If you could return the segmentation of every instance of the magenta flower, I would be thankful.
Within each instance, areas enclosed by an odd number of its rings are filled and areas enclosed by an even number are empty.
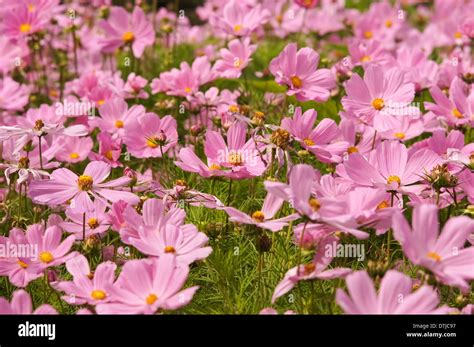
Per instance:
[[[178,137],[176,120],[170,114],[160,119],[155,113],[147,113],[130,121],[125,128],[125,134],[123,140],[127,146],[127,150],[135,157],[140,158],[161,157],[171,148],[177,144]]]
[[[29,315],[33,314],[38,315],[57,314],[57,311],[51,306],[47,304],[43,304],[33,311],[33,307],[31,299],[29,294],[24,290],[16,290],[12,296],[11,302],[9,302],[4,298],[0,296],[0,315]]]
[[[168,310],[175,310],[188,304],[192,299],[199,286],[196,286],[181,290],[188,276],[189,268],[185,265],[177,263],[174,255],[167,254],[157,259],[135,260],[128,261],[123,267],[118,279],[113,286],[110,286],[108,290],[114,299],[114,302],[108,303],[100,303],[95,307],[98,314],[155,314],[159,309]]]
[[[474,280],[474,268],[472,264],[474,257],[474,247],[463,248],[470,234],[474,232],[474,221],[467,216],[453,217],[448,220],[439,235],[438,208],[434,205],[422,204],[415,207],[413,213],[412,227],[411,228],[401,213],[396,213],[393,217],[393,224],[394,236],[400,243],[407,258],[416,265],[420,265],[433,273],[442,283],[461,288],[464,292],[469,289],[468,281]]]
[[[283,203],[283,199],[277,197],[268,192],[263,204],[262,209],[253,212],[250,216],[232,207],[225,207],[224,209],[230,217],[230,221],[239,223],[252,225],[275,232],[282,230],[291,221],[299,218],[299,214],[294,214],[278,219],[272,219],[281,207]]]
[[[152,24],[148,20],[140,7],[136,6],[131,14],[121,7],[112,7],[110,10],[110,15],[106,21],[102,21],[99,25],[105,33],[105,37],[100,42],[103,52],[113,53],[116,49],[126,45],[130,45],[135,57],[140,58],[143,54],[145,48],[153,44],[155,35]]]
[[[411,278],[399,272],[393,270],[389,270],[382,279],[378,295],[375,289],[372,281],[366,271],[358,271],[346,277],[346,282],[349,292],[349,296],[341,289],[337,289],[336,299],[337,303],[341,306],[345,313],[352,314],[444,314],[450,311],[449,307],[445,306],[437,308],[440,300],[438,294],[432,287],[425,285],[418,289],[412,293],[413,283]]]
[[[100,303],[105,303],[114,300],[106,290],[114,284],[115,276],[116,264],[109,261],[104,262],[99,264],[94,272],[91,271],[88,261],[83,255],[78,255],[66,262],[66,267],[68,271],[73,277],[73,281],[61,281],[53,284],[54,288],[67,294],[61,298],[70,305],[84,305],[82,304],[96,305]]]
[[[114,202],[119,200],[123,200],[133,205],[139,203],[139,199],[134,193],[112,189],[123,186],[129,183],[131,179],[125,176],[106,183],[104,182],[110,174],[111,168],[107,163],[95,161],[88,164],[82,175],[78,176],[68,169],[64,168],[58,169],[53,172],[48,180],[33,181],[30,186],[29,194],[33,201],[40,204],[55,206],[63,204],[69,201],[72,208],[80,209],[85,212],[93,209],[94,207],[91,196],[97,199],[101,199]]]
[[[241,41],[237,39],[231,41],[228,45],[228,49],[224,48],[219,51],[222,59],[215,61],[214,70],[219,73],[220,77],[227,78],[239,78],[243,70],[249,64],[251,55],[255,52],[257,45],[250,45],[250,38],[246,38]]]
[[[287,95],[295,95],[298,101],[303,101],[314,100],[320,102],[326,101],[330,96],[330,91],[336,86],[334,77],[331,71],[327,69],[317,69],[319,62],[319,54],[312,49],[308,47],[303,48],[297,51],[297,43],[289,43],[279,55],[271,61],[269,67],[270,71],[275,77],[276,82],[280,84],[288,87]]]

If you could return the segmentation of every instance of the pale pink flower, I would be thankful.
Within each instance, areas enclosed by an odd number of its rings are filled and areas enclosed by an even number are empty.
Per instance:
[[[189,271],[188,266],[177,262],[175,256],[167,254],[157,259],[135,260],[128,261],[123,267],[118,279],[113,286],[108,287],[108,292],[114,297],[114,302],[108,303],[101,303],[96,306],[97,313],[102,314],[155,314],[159,309],[166,310],[175,310],[188,304],[192,299],[199,286],[196,286],[181,290],[186,281]]]
[[[57,314],[57,311],[53,307],[48,304],[43,304],[33,311],[32,301],[29,294],[24,290],[16,290],[12,296],[11,302],[9,302],[4,298],[0,296],[0,314],[3,315],[32,315],[30,314],[40,315]]]
[[[373,283],[366,271],[358,271],[348,275],[346,279],[349,295],[345,293],[342,289],[337,289],[336,299],[337,303],[341,306],[345,313],[352,314],[443,314],[448,313],[450,309],[446,306],[438,307],[440,300],[438,293],[432,287],[425,285],[413,292],[412,293],[413,283],[411,278],[401,273],[394,270],[389,270],[382,279],[378,295]]]
[[[448,220],[439,234],[438,208],[434,205],[422,204],[415,206],[413,213],[412,228],[401,213],[396,213],[393,217],[393,224],[394,236],[400,243],[407,258],[416,265],[422,266],[432,272],[442,283],[461,288],[464,292],[469,289],[468,281],[474,280],[474,269],[472,262],[474,258],[474,247],[463,248],[469,235],[474,232],[474,221],[467,216],[453,217]]]
[[[242,71],[249,64],[251,55],[255,52],[257,45],[250,45],[250,38],[246,38],[241,41],[237,39],[230,41],[227,48],[220,49],[220,55],[222,59],[217,60],[214,66],[214,70],[219,73],[220,77],[227,78],[240,78]]]
[[[84,212],[91,210],[94,208],[91,196],[97,199],[101,199],[114,202],[119,200],[123,200],[133,205],[139,203],[139,198],[134,194],[130,192],[116,190],[112,189],[127,185],[131,179],[125,176],[106,183],[104,182],[110,174],[111,168],[107,163],[95,161],[88,164],[82,175],[78,176],[68,169],[64,168],[58,169],[53,172],[48,180],[33,181],[30,186],[29,194],[33,201],[37,203],[55,206],[63,204],[70,201],[70,207],[80,209]]]

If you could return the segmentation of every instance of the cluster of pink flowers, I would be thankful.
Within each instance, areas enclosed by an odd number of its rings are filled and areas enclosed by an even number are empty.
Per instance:
[[[436,1],[430,6],[418,1],[375,2],[366,11],[344,8],[344,1],[262,0],[207,0],[195,10],[202,24],[196,25],[181,12],[136,6],[128,9],[111,5],[111,1],[73,2],[70,8],[56,0],[4,1],[0,5],[0,200],[3,211],[0,232],[0,250],[27,250],[26,254],[0,252],[0,279],[17,288],[10,298],[0,297],[0,314],[58,313],[48,302],[33,309],[29,284],[45,276],[48,288],[80,314],[153,314],[182,308],[192,301],[200,286],[189,284],[190,272],[212,256],[213,247],[219,247],[205,226],[210,216],[225,219],[225,227],[257,231],[256,252],[267,253],[274,237],[281,237],[288,252],[296,254],[274,285],[273,295],[255,313],[274,314],[281,299],[302,281],[329,281],[342,278],[333,298],[344,313],[443,313],[468,311],[469,305],[455,307],[442,299],[442,286],[450,287],[464,299],[470,292],[474,275],[474,133],[474,1]],[[364,245],[385,244],[369,255],[371,260],[341,265],[334,248],[356,243]],[[405,10],[408,3],[416,9],[416,17]],[[69,275],[60,277],[58,269],[66,269]],[[99,248],[100,260],[90,254]]]

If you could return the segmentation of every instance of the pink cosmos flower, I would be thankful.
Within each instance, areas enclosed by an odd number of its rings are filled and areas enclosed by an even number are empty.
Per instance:
[[[159,309],[168,310],[175,310],[188,304],[192,299],[199,286],[196,286],[181,290],[188,276],[189,270],[188,266],[178,263],[173,255],[167,254],[157,259],[135,260],[128,261],[123,267],[118,279],[113,286],[109,286],[108,291],[114,299],[114,302],[108,303],[100,303],[95,307],[98,314],[155,314]]]
[[[124,127],[131,121],[145,114],[146,110],[142,105],[135,105],[129,108],[126,102],[121,98],[116,97],[106,101],[99,109],[100,115],[101,117],[94,118],[95,125],[100,128],[101,131],[104,131],[119,137],[123,137],[124,133]]]
[[[279,282],[274,291],[272,298],[272,303],[275,303],[276,300],[287,293],[295,287],[300,280],[313,280],[317,279],[326,280],[337,278],[344,277],[351,273],[353,269],[347,268],[326,269],[333,259],[334,258],[326,256],[325,252],[326,252],[325,246],[338,240],[334,237],[328,237],[319,243],[317,252],[312,262],[304,265],[299,265],[289,270],[285,275],[282,281]]]
[[[215,79],[216,75],[212,69],[209,60],[206,56],[195,58],[191,66],[186,62],[182,62],[179,69],[174,68],[169,71],[161,73],[158,79],[153,79],[151,85],[153,93],[165,92],[169,95],[186,97],[191,96],[197,92],[198,92],[200,86],[205,84]]]
[[[413,185],[419,181],[423,181],[423,176],[431,172],[432,168],[442,162],[441,158],[432,151],[427,149],[422,149],[409,156],[407,148],[402,144],[397,141],[384,141],[376,149],[369,154],[368,160],[358,153],[353,153],[344,164],[337,167],[337,171],[341,176],[349,178],[358,185],[365,186],[386,187],[387,190],[395,190],[409,192],[419,191],[420,185]]]
[[[308,47],[303,48],[297,51],[297,43],[289,43],[279,55],[271,61],[269,67],[270,71],[275,77],[277,83],[288,86],[287,95],[295,95],[298,101],[303,101],[314,100],[320,102],[326,101],[330,96],[330,90],[336,87],[334,76],[329,69],[317,69],[319,62],[319,54],[312,49]]]
[[[227,144],[219,132],[208,130],[206,134],[205,147],[205,153],[207,157],[208,165],[205,165],[190,149],[182,149],[179,155],[180,161],[174,163],[179,167],[186,171],[195,172],[205,177],[214,176],[223,176],[235,179],[241,179],[251,177],[259,176],[264,172],[266,168],[261,158],[261,155],[257,148],[253,139],[246,140],[246,125],[241,122],[236,122],[228,129],[227,136]]]
[[[113,300],[107,289],[114,284],[115,276],[116,264],[109,261],[104,262],[99,264],[94,272],[91,271],[88,261],[83,255],[78,255],[66,262],[66,267],[68,271],[73,277],[73,281],[61,281],[53,284],[54,289],[65,292],[67,294],[61,298],[71,305],[81,305],[86,304],[95,305]]]
[[[187,204],[200,207],[201,206],[213,209],[221,209],[224,205],[216,196],[193,189],[187,186],[186,182],[178,180],[173,187],[168,189],[158,186],[154,192],[158,197],[162,198],[168,208],[178,207],[183,208]]]
[[[122,166],[122,164],[119,160],[121,155],[122,148],[121,147],[121,139],[113,139],[111,135],[105,132],[103,132],[97,135],[97,139],[99,144],[99,149],[98,153],[91,152],[89,155],[89,159],[93,161],[103,161],[109,164],[113,168]]]
[[[47,304],[43,304],[33,311],[33,307],[31,299],[29,294],[24,290],[16,290],[12,296],[11,302],[9,302],[4,298],[0,296],[0,315],[29,315],[34,314],[38,315],[57,314],[57,311],[51,306]]]
[[[376,291],[373,283],[366,271],[358,271],[346,277],[346,282],[349,292],[349,296],[341,289],[337,289],[336,301],[346,313],[351,314],[444,314],[450,311],[449,307],[445,306],[437,308],[440,300],[438,294],[432,287],[425,285],[413,292],[412,293],[413,283],[411,278],[401,273],[394,270],[389,270],[382,279],[378,293]]]
[[[208,237],[203,233],[198,231],[196,227],[192,224],[187,224],[179,226],[169,224],[161,228],[155,230],[146,225],[138,227],[138,238],[130,238],[129,241],[131,245],[135,246],[138,250],[147,255],[160,257],[166,254],[170,253],[176,256],[177,262],[183,263],[187,265],[199,260],[206,258],[212,251],[212,247],[204,247],[208,241]]]
[[[147,113],[137,118],[133,119],[126,125],[125,129],[124,142],[127,146],[127,150],[135,157],[140,158],[161,157],[171,148],[177,144],[178,137],[176,120],[170,114],[160,119],[155,113]]]
[[[370,64],[373,63],[387,67],[394,62],[393,56],[384,48],[380,42],[376,40],[364,41],[355,39],[349,43],[348,47],[350,55],[351,61],[355,66],[360,65],[365,67]]]
[[[152,24],[148,20],[140,7],[136,6],[131,14],[121,7],[111,7],[108,19],[98,24],[105,33],[105,37],[100,42],[104,52],[113,53],[116,49],[125,45],[130,45],[135,57],[141,58],[146,47],[152,45],[155,39],[155,35]]]
[[[96,199],[93,203],[94,207],[93,210],[86,211],[84,216],[82,209],[77,210],[70,207],[67,208],[65,213],[69,221],[61,222],[60,227],[66,232],[74,234],[76,236],[76,240],[82,240],[84,232],[86,239],[93,235],[105,233],[109,227],[109,222],[105,212],[107,205],[102,199]]]
[[[110,174],[111,168],[107,163],[95,161],[88,164],[82,175],[78,176],[67,168],[56,169],[51,175],[49,180],[45,180],[35,181],[31,183],[29,192],[30,196],[36,203],[54,206],[63,204],[69,201],[72,208],[80,209],[84,212],[92,210],[94,207],[91,196],[97,199],[101,199],[114,202],[119,200],[123,200],[133,205],[138,203],[139,199],[134,193],[112,189],[123,186],[129,183],[131,179],[125,176],[106,183],[104,182]]]
[[[291,203],[293,208],[302,216],[308,217],[311,221],[323,223],[333,226],[344,232],[350,233],[359,238],[364,239],[368,237],[367,233],[353,228],[353,220],[352,216],[340,216],[329,208],[321,209],[325,202],[314,196],[314,189],[315,181],[319,174],[312,166],[304,164],[299,164],[292,167],[289,177],[289,184],[279,182],[265,181],[264,184],[267,191],[274,195]]]
[[[40,12],[36,11],[30,11],[29,7],[25,4],[20,4],[19,6],[15,6],[15,8],[7,12],[3,25],[3,33],[7,36],[13,39],[19,39],[35,33],[43,29],[47,23],[47,19],[42,16]]]
[[[474,17],[471,16],[471,17],[466,18],[462,23],[461,25],[461,29],[462,33],[471,39],[474,39]]]
[[[3,75],[7,76],[10,71],[14,70],[17,66],[17,64],[23,62],[18,59],[22,59],[29,54],[29,48],[24,42],[20,41],[13,41],[6,37],[0,37],[0,71]]]
[[[254,225],[261,228],[270,230],[274,232],[279,231],[287,226],[288,222],[299,218],[299,214],[293,214],[283,218],[272,219],[281,207],[283,203],[283,199],[277,197],[268,192],[263,204],[262,209],[254,212],[250,216],[232,207],[225,207],[224,209],[230,217],[229,221],[240,223]]]
[[[119,222],[120,228],[120,235],[123,242],[130,245],[131,239],[139,239],[139,228],[154,230],[164,230],[167,225],[173,225],[179,227],[184,225],[186,214],[182,209],[173,207],[166,210],[166,205],[161,201],[157,199],[148,199],[143,203],[142,212],[142,217],[132,206],[118,206],[114,203],[115,210],[115,214],[121,221]],[[123,210],[120,214],[119,210]]]
[[[413,84],[404,82],[405,75],[399,68],[385,68],[374,64],[370,64],[365,71],[363,80],[358,74],[353,74],[351,78],[346,82],[345,87],[347,96],[343,97],[341,101],[345,110],[352,113],[363,122],[367,124],[373,125],[377,130],[384,117],[389,117],[392,115],[409,116],[407,115],[419,116],[419,109],[409,104],[413,101],[415,92]]]
[[[228,45],[228,49],[224,48],[219,51],[222,59],[215,61],[214,70],[219,73],[220,76],[224,78],[240,78],[242,71],[249,64],[251,55],[255,52],[257,45],[250,45],[250,38],[244,38],[242,41],[237,39],[231,41]]]
[[[22,110],[24,106],[28,103],[28,100],[30,92],[30,88],[15,81],[11,77],[7,76],[0,80],[0,109],[9,110]]]
[[[57,266],[64,263],[71,258],[75,256],[78,252],[70,252],[72,246],[75,240],[75,236],[71,235],[62,241],[61,240],[63,232],[58,226],[53,225],[45,229],[42,224],[33,224],[28,227],[26,234],[27,239],[30,241],[30,244],[37,245],[38,249],[38,260],[32,264],[33,268],[43,271],[48,267]]]
[[[25,232],[18,228],[10,229],[9,237],[0,236],[0,243],[5,250],[9,249],[10,245],[16,249],[28,249],[29,253],[21,254],[9,255],[5,257],[0,257],[0,276],[8,276],[9,281],[14,285],[18,287],[26,287],[30,281],[32,281],[42,276],[41,270],[33,266],[37,260],[38,255],[37,250],[29,231]]]
[[[464,216],[449,218],[439,235],[438,209],[436,205],[423,204],[415,206],[413,213],[412,227],[411,228],[401,213],[396,213],[393,217],[393,224],[394,236],[400,243],[406,256],[416,265],[422,266],[430,271],[443,283],[461,288],[464,292],[469,289],[468,281],[474,279],[474,268],[472,264],[474,257],[474,247],[464,248],[465,243],[469,235],[474,232],[474,221],[468,217]]]
[[[336,162],[341,160],[340,156],[348,147],[348,143],[344,141],[338,141],[341,135],[339,128],[334,120],[327,118],[322,119],[317,126],[313,128],[317,115],[317,111],[313,109],[309,109],[303,113],[301,107],[297,107],[294,112],[293,118],[284,118],[281,123],[282,128],[288,130],[302,146],[302,147],[315,154],[320,161],[325,162]]]
[[[77,163],[86,160],[93,146],[93,140],[89,137],[80,138],[78,137],[70,137],[64,138],[64,137],[57,140],[59,149],[56,153],[55,156],[57,160],[70,163]]]
[[[214,14],[211,22],[215,22],[217,27],[227,34],[237,36],[248,36],[254,32],[268,21],[269,13],[267,9],[262,9],[260,4],[252,7],[248,6],[249,5],[235,0],[231,0],[225,5],[221,14]]]
[[[430,89],[430,93],[435,103],[425,102],[426,109],[431,111],[450,125],[462,125],[470,122],[472,114],[474,114],[474,93],[468,93],[469,89],[465,83],[460,78],[456,77],[452,82],[449,91],[449,97],[444,94],[436,85]]]
[[[136,73],[132,73],[128,75],[126,84],[124,86],[123,92],[125,93],[124,98],[134,98],[147,99],[149,95],[144,89],[148,82],[146,79],[141,76],[134,74]]]

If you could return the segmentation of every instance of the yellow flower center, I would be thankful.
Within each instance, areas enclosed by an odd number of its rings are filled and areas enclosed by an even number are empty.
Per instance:
[[[27,33],[31,31],[31,25],[27,23],[25,23],[20,25],[20,32],[25,33]]]
[[[125,123],[121,120],[116,120],[115,123],[115,127],[118,128],[123,128],[124,124]]]
[[[372,103],[373,107],[377,110],[379,110],[383,109],[385,105],[384,104],[384,100],[380,98],[375,98],[377,99],[374,99]]]
[[[107,159],[112,161],[113,159],[113,154],[111,150],[108,150],[104,155]]]
[[[383,201],[379,204],[378,205],[376,209],[379,210],[384,209],[389,207],[389,203],[387,201]]]
[[[126,43],[130,43],[134,41],[135,37],[135,34],[134,36],[133,32],[128,31],[126,32],[122,35],[123,42],[124,41]]]
[[[146,303],[149,305],[152,305],[158,298],[155,294],[151,293],[153,294],[148,295],[146,299]]]
[[[99,225],[97,218],[90,218],[88,221],[88,226],[92,229],[94,229],[98,227]]]
[[[240,59],[238,58],[236,59],[235,59],[234,63],[234,67],[238,68],[240,67],[242,63]]]
[[[304,142],[307,146],[311,146],[315,145],[315,143],[312,139],[308,138],[306,138],[305,140],[304,138]]]
[[[317,266],[313,263],[309,263],[304,265],[304,274],[307,275],[308,275],[315,271],[316,267]]]
[[[75,152],[74,152],[70,154],[70,159],[77,159],[79,158],[79,154]]]
[[[26,263],[20,260],[17,260],[17,264],[22,268],[24,269],[28,268],[29,265]]]
[[[454,37],[457,39],[461,39],[462,37],[462,33],[458,31],[456,33],[455,31]]]
[[[295,75],[290,78],[292,85],[296,88],[301,88],[302,86],[302,81],[299,77]]]
[[[320,209],[321,205],[320,201],[316,198],[310,198],[309,200],[309,204],[313,211],[316,212]]]
[[[242,26],[240,25],[235,25],[234,28],[233,27],[235,33],[239,33],[242,29]]]
[[[176,251],[174,247],[172,246],[166,246],[164,250],[165,253],[175,253]]]
[[[93,182],[93,180],[91,176],[85,175],[81,175],[78,179],[78,186],[80,190],[84,191],[88,191],[92,188]]]
[[[106,294],[103,290],[93,290],[91,293],[91,297],[96,300],[103,300],[105,299],[107,295]]]
[[[386,19],[385,25],[387,28],[391,28],[393,24],[393,23],[389,18],[387,21]]]
[[[34,12],[36,9],[34,5],[32,4],[28,4],[27,7],[29,12]]]
[[[40,258],[41,262],[46,263],[46,264],[52,262],[54,259],[53,255],[49,252],[41,252],[40,254]]]
[[[211,164],[209,167],[209,170],[220,170],[221,168],[219,165],[214,163],[215,164]]]
[[[452,115],[457,118],[459,119],[464,117],[463,116],[461,112],[456,108],[454,108],[452,112]]]
[[[102,106],[105,102],[105,100],[103,99],[101,99],[97,101],[98,106]]]
[[[261,211],[255,211],[252,215],[252,219],[257,222],[260,223],[264,221],[265,217],[263,212]]]
[[[358,148],[354,146],[350,146],[352,147],[349,147],[347,151],[349,154],[356,153],[358,152]]]
[[[370,39],[374,36],[373,35],[372,31],[365,31],[367,32],[363,32],[365,33],[363,34],[366,39]]]
[[[276,19],[276,20],[280,25],[283,21],[283,16],[281,15],[277,15],[275,19]]]
[[[184,89],[186,93],[189,93],[193,90],[189,87],[187,87]]]
[[[228,156],[228,161],[231,165],[236,166],[242,165],[243,161],[243,157],[240,153],[236,152],[230,152]]]
[[[431,251],[432,252],[428,252],[426,256],[431,259],[437,261],[435,262],[439,262],[441,261],[441,257],[438,253]]]
[[[396,132],[394,135],[395,137],[401,140],[403,140],[405,138],[405,134],[402,132]]]
[[[228,112],[234,113],[238,113],[239,111],[239,106],[237,105],[230,105],[228,109],[230,111]]]
[[[395,175],[390,175],[387,180],[387,184],[392,184],[390,183],[396,182],[398,185],[398,187],[401,183],[401,181],[399,177]]]
[[[368,62],[372,60],[370,56],[369,55],[365,55],[361,58],[361,62]]]

